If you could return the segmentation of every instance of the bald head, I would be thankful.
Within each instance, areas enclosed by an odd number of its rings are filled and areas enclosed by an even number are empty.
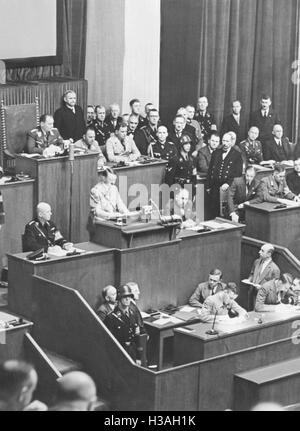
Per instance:
[[[95,383],[90,376],[85,373],[76,371],[77,372],[71,372],[63,376],[58,382],[58,402],[77,402],[86,403],[87,405],[96,399],[97,392]]]
[[[252,408],[251,411],[284,411],[283,407],[279,404],[274,402],[263,402],[259,403]]]
[[[271,257],[274,251],[274,246],[272,244],[268,243],[265,243],[261,248],[259,252],[259,254],[262,259],[266,259]]]
[[[51,207],[49,204],[42,202],[37,205],[37,215],[38,217],[41,222],[49,221],[51,218],[52,214]]]

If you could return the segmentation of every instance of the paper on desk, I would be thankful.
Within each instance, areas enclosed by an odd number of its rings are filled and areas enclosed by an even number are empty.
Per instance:
[[[174,317],[170,316],[171,317],[164,318],[160,318],[154,321],[153,323],[156,325],[161,326],[172,323],[175,324],[183,323],[183,321]]]
[[[293,200],[283,199],[279,199],[279,202],[286,205],[291,207],[295,207],[300,206],[300,203],[299,202],[291,201]]]
[[[259,288],[262,287],[258,284],[254,283],[247,279],[243,279],[242,282],[242,283],[252,285],[250,286],[254,286]]]
[[[17,155],[28,158],[41,157],[41,154],[37,153],[30,153],[32,154],[26,153],[21,153]]]
[[[180,309],[181,312],[185,312],[189,313],[194,311],[197,309],[194,307],[192,307],[188,305],[184,306],[181,308]]]
[[[222,223],[218,223],[214,221],[208,221],[204,223],[203,224],[202,222],[203,226],[208,227],[212,229],[221,229],[222,227]]]
[[[145,312],[141,311],[141,315],[143,319],[145,319],[151,316],[149,315],[151,314],[149,314]]]
[[[292,314],[300,314],[300,310],[299,308],[289,304],[279,304],[275,306],[274,307],[274,312],[277,314],[285,315],[288,316]]]

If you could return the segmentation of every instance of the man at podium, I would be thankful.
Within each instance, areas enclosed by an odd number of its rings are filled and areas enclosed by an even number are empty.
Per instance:
[[[90,195],[90,205],[92,214],[96,217],[106,220],[124,215],[129,215],[130,213],[126,206],[122,200],[118,190],[115,184],[117,177],[112,169],[106,166],[102,174],[102,180],[96,186],[92,188]]]

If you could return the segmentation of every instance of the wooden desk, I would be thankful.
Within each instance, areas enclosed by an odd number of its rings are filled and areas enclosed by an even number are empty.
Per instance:
[[[35,207],[40,202],[46,202],[51,205],[53,214],[53,219],[61,231],[63,236],[75,243],[88,240],[87,224],[90,209],[89,202],[90,189],[98,182],[97,169],[97,161],[98,157],[97,153],[91,152],[87,154],[75,156],[73,181],[71,182],[71,165],[67,157],[63,157],[31,159],[23,156],[16,156],[16,172],[27,174],[36,179],[34,202]],[[72,203],[71,200],[71,186],[72,184]],[[70,218],[70,211],[73,212]]]
[[[191,325],[200,320],[199,319],[196,308],[194,312],[189,313],[191,320],[186,321],[182,320],[177,323],[168,323],[161,325],[157,325],[156,322],[161,316],[145,318],[144,320],[144,324],[147,332],[150,337],[148,344],[148,352],[152,353],[151,358],[158,367],[157,369],[159,370],[163,369],[164,360],[165,344],[165,340],[174,338],[174,329],[180,327]],[[177,313],[171,314],[175,318]]]
[[[93,232],[91,234],[90,240],[94,243],[108,247],[119,249],[123,249],[165,242],[173,239],[175,234],[175,228],[172,226],[167,226],[165,227],[159,224],[155,221],[150,221],[149,223],[139,222],[134,222],[124,226],[118,226],[115,222],[107,221],[102,221],[104,222],[97,221],[94,226]]]
[[[259,325],[258,320],[262,315],[261,313],[250,312],[248,320],[240,323],[228,325],[224,323],[217,323],[215,328],[220,334],[211,336],[205,333],[212,327],[212,323],[199,323],[188,327],[194,332],[189,332],[182,328],[174,329],[174,349],[175,365],[185,364],[211,358],[213,358],[249,348],[280,340],[284,338],[291,337],[295,330],[292,326],[293,322],[299,320],[300,316],[300,311],[294,307],[292,312],[288,312],[284,314],[275,312],[269,313],[263,313],[263,323]]]
[[[257,239],[290,248],[296,241],[300,239],[300,227],[299,223],[300,211],[300,206],[283,209],[273,209],[278,204],[265,202],[260,204],[250,205],[245,205],[246,228],[245,235]]]
[[[34,180],[28,180],[19,182],[0,184],[0,190],[2,193],[4,202],[5,218],[5,223],[0,231],[0,271],[3,266],[7,266],[7,262],[6,253],[20,253],[22,250],[22,235],[25,229],[25,225],[33,218],[34,184]]]

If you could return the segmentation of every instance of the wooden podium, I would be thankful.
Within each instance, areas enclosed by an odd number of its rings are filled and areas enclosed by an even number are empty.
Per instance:
[[[124,249],[167,242],[175,238],[176,226],[163,226],[154,221],[150,221],[149,223],[139,222],[134,222],[124,226],[120,226],[111,221],[98,221],[94,224],[94,228],[90,240],[95,243],[104,246],[119,249]]]
[[[89,197],[91,188],[98,183],[97,166],[98,154],[94,152],[75,156],[73,176],[72,175],[71,163],[67,157],[43,158],[30,158],[19,155],[16,156],[16,172],[29,175],[36,180],[34,199],[34,206],[41,202],[45,202],[51,204],[53,215],[53,220],[67,239],[75,243],[87,241],[88,237],[87,227],[89,212]]]
[[[281,209],[274,209],[278,204],[265,202],[260,204],[245,205],[246,229],[245,234],[246,236],[286,247],[295,253],[297,248],[297,244],[300,240],[300,226],[299,222],[300,214],[300,205]]]

